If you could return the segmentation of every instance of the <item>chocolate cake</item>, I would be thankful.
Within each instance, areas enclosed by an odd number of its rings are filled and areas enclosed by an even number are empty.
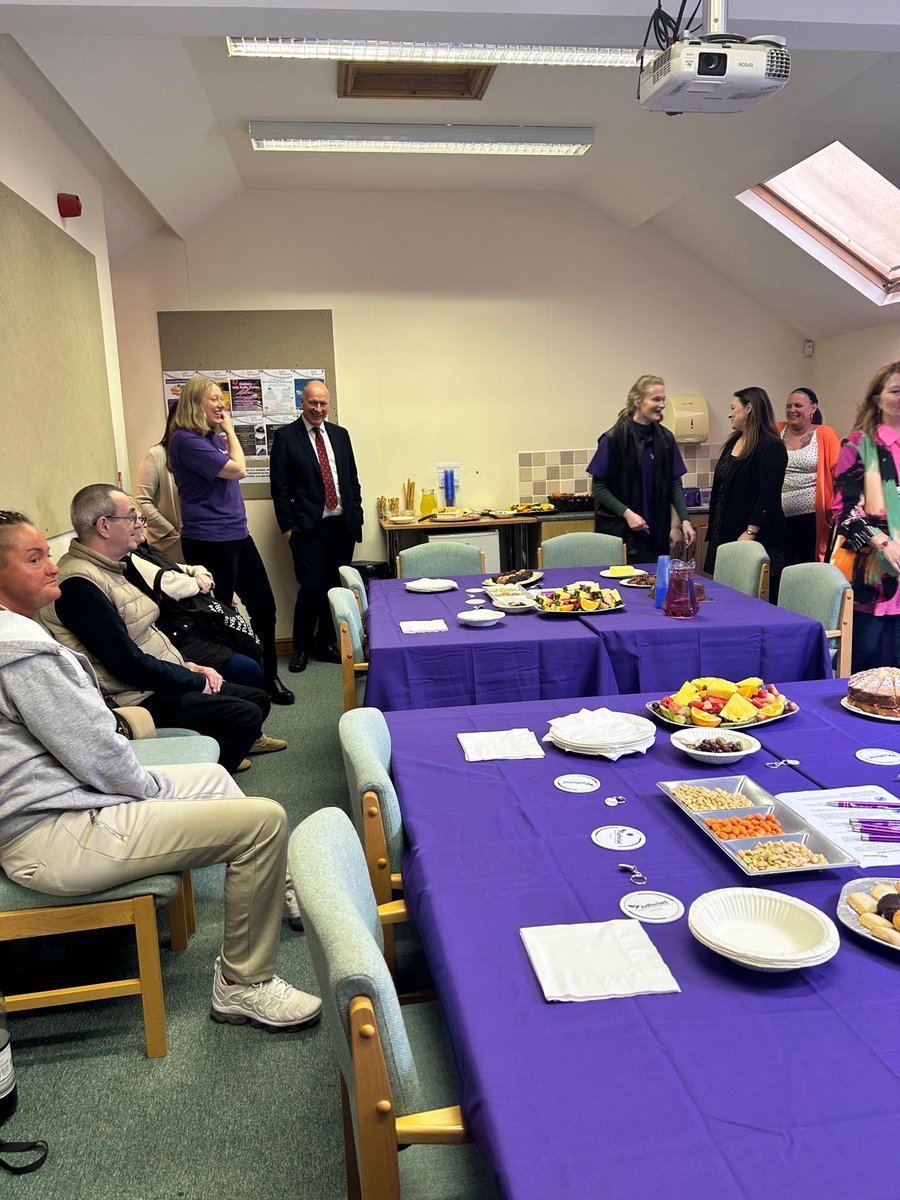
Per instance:
[[[859,672],[851,676],[848,682],[848,703],[861,710],[876,715],[900,718],[900,667],[878,667]]]

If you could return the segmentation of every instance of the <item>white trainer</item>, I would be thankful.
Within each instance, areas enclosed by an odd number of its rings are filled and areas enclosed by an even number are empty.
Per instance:
[[[293,1030],[313,1023],[319,1019],[322,1003],[319,998],[295,988],[276,975],[260,983],[249,985],[227,983],[222,975],[221,959],[217,957],[214,970],[211,1017],[219,1023],[242,1024],[248,1023],[270,1031]]]
[[[285,896],[285,906],[288,914],[290,926],[297,931],[303,931],[304,925],[301,911],[294,886],[289,874],[286,879]]]

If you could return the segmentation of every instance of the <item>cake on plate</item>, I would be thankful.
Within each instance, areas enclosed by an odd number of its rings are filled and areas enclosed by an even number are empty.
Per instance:
[[[847,701],[860,710],[874,714],[900,718],[900,667],[878,667],[859,672],[851,676],[848,682]]]

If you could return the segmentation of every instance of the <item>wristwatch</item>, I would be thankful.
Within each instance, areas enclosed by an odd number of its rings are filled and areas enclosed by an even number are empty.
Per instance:
[[[748,527],[745,531],[750,536],[755,538],[759,530],[754,530]]]

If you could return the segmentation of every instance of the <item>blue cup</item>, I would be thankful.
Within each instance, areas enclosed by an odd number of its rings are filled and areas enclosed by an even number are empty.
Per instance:
[[[455,482],[454,471],[451,469],[444,469],[444,486],[445,506],[452,507],[455,502]]]

